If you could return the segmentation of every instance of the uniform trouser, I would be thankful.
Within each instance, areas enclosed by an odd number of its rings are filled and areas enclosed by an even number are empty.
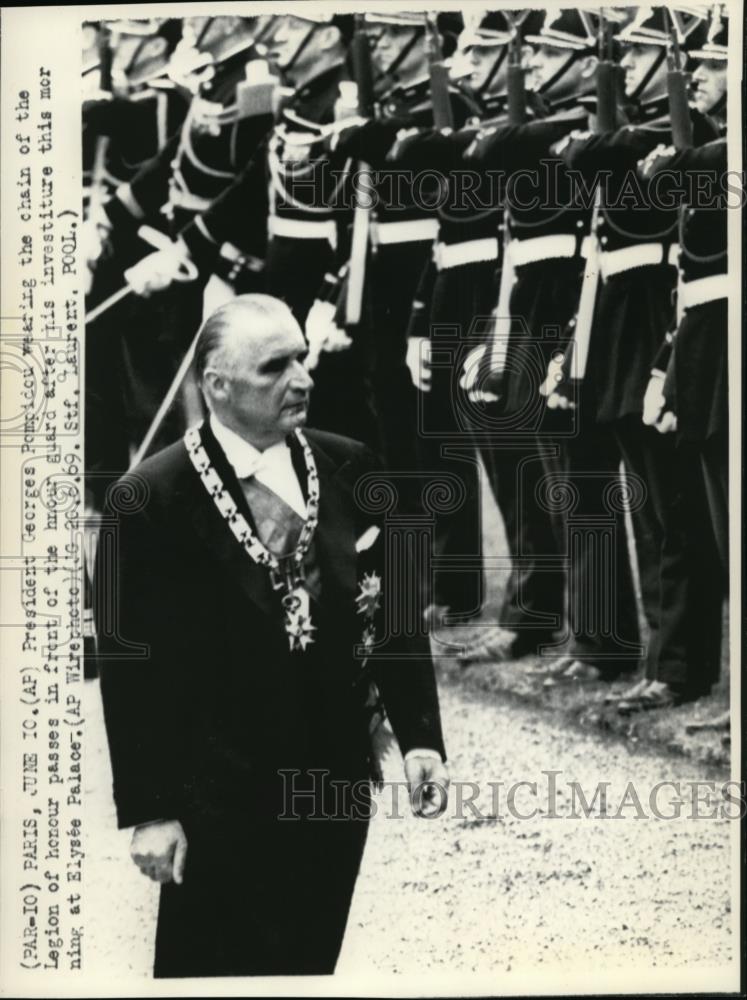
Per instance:
[[[615,431],[629,476],[635,477],[644,486],[633,519],[642,601],[650,629],[645,673],[649,679],[663,681],[693,696],[707,692],[719,674],[723,590],[721,586],[715,535],[709,528],[708,493],[702,474],[703,455],[699,448],[676,442],[674,434],[661,435],[653,428],[645,427],[636,414],[615,423]],[[638,492],[636,484],[631,484],[633,493]]]
[[[429,339],[431,380],[429,392],[417,392],[417,432],[416,445],[419,468],[424,476],[424,484],[437,503],[434,512],[435,554],[454,561],[454,571],[436,572],[433,600],[465,615],[479,613],[483,598],[482,541],[480,490],[480,470],[472,421],[473,407],[459,384],[465,358],[474,346],[472,324],[487,310],[495,269],[494,261],[438,271],[431,265],[426,266],[417,293],[419,305],[411,318],[410,335]]]
[[[728,590],[729,572],[729,483],[728,460],[728,434],[716,433],[700,444],[698,450],[705,492],[712,529],[721,564],[724,585]]]
[[[368,818],[288,819],[267,823],[250,816],[243,820],[227,819],[211,828],[200,824],[200,830],[183,821],[188,843],[183,885],[165,884],[161,890],[156,938],[154,976],[159,977],[278,975],[321,975],[333,973],[342,944],[350,904],[366,840]]]
[[[568,619],[570,638],[568,652],[577,659],[598,667],[607,679],[634,670],[643,652],[640,637],[624,514],[626,493],[620,474],[620,454],[611,428],[584,419],[582,406],[577,432],[567,442],[568,470],[564,481],[567,486],[567,495],[557,497],[556,513],[563,521],[566,534],[565,551],[568,568]]]
[[[460,433],[442,408],[452,401],[436,376],[430,393],[418,393],[419,421],[416,445],[419,470],[423,487],[432,502],[428,505],[434,521],[434,557],[443,560],[441,571],[435,566],[432,592],[425,595],[425,603],[433,602],[449,606],[451,611],[465,615],[478,614],[482,603],[480,476],[478,462],[471,436],[467,428]],[[451,426],[450,430],[435,433],[436,424]],[[447,559],[452,563],[450,571],[445,568]]]
[[[406,363],[407,329],[418,284],[432,247],[428,240],[409,243],[380,246],[370,262],[367,291],[372,343],[373,366],[372,381],[374,400],[385,465],[391,470],[411,473],[417,469],[417,403],[416,392]],[[403,501],[410,509],[421,510],[419,483],[413,478],[411,488],[404,487]]]
[[[503,521],[513,568],[507,582],[500,613],[500,626],[516,631],[520,641],[530,646],[551,641],[553,634],[563,625],[565,597],[565,568],[561,555],[562,531],[545,504],[538,502],[538,492],[547,476],[558,482],[564,474],[565,457],[562,442],[540,437],[533,437],[525,441],[513,442],[496,437],[492,443],[483,443],[482,452],[492,490]]]
[[[666,508],[661,568],[662,607],[670,609],[670,613],[662,616],[655,679],[668,683],[686,695],[695,697],[708,693],[719,676],[721,650],[724,579],[703,471],[703,452],[701,446],[681,441],[676,444],[677,473],[676,487],[670,491]]]

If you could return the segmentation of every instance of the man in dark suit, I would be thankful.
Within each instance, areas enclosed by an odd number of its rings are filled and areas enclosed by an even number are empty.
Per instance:
[[[383,532],[355,501],[354,488],[376,465],[364,445],[321,432],[303,433],[311,381],[305,369],[306,342],[287,305],[266,295],[243,295],[219,309],[203,324],[194,363],[210,416],[178,442],[148,460],[110,491],[108,509],[114,546],[102,537],[97,565],[98,625],[101,680],[119,826],[134,827],[131,853],[140,870],[162,884],[156,944],[155,976],[182,976],[333,973],[339,950],[371,812],[370,703],[374,680],[405,758],[405,773],[415,814],[432,816],[444,809],[448,781],[433,668],[425,637],[378,659],[375,654],[387,628],[379,613],[392,568],[376,562]]]

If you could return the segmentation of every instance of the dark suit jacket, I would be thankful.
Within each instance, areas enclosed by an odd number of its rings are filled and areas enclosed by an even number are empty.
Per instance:
[[[97,621],[101,681],[119,824],[123,827],[157,819],[178,818],[201,822],[236,814],[258,820],[277,805],[278,769],[328,768],[332,777],[354,781],[367,778],[367,722],[363,706],[368,679],[353,651],[361,641],[362,621],[354,603],[362,573],[354,544],[373,520],[359,509],[352,492],[357,478],[374,468],[372,455],[362,444],[312,430],[308,435],[320,477],[320,509],[315,545],[322,586],[319,604],[314,607],[317,640],[306,654],[290,653],[278,597],[271,589],[268,570],[254,564],[235,539],[195,471],[181,441],[143,463],[110,494],[111,530],[102,534],[97,561]],[[443,750],[434,673],[426,640],[411,647],[418,657],[376,666],[376,678],[402,752],[418,746]],[[204,446],[240,509],[251,518],[239,484],[207,424],[202,429]],[[297,445],[292,449],[301,484],[305,484],[303,457]]]

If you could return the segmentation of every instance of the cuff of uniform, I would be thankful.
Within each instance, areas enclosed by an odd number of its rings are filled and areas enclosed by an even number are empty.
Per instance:
[[[430,748],[422,748],[418,747],[408,751],[404,756],[404,761],[407,761],[413,758],[418,757],[435,759],[442,761],[443,759],[441,753],[434,749]]]
[[[179,236],[187,247],[192,259],[200,271],[204,272],[212,270],[219,255],[220,246],[210,233],[201,217],[198,216],[179,232]]]

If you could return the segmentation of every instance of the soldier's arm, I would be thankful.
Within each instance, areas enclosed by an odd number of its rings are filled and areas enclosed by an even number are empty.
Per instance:
[[[179,135],[174,135],[157,155],[144,163],[130,182],[119,187],[112,198],[103,207],[113,229],[133,229],[156,216],[169,197],[169,182],[172,170],[172,163],[179,144]]]
[[[257,153],[232,184],[220,195],[206,211],[199,214],[180,232],[180,237],[189,250],[190,255],[201,272],[210,272],[223,244],[230,243],[250,257],[263,258],[265,248],[268,205],[264,155]]]

